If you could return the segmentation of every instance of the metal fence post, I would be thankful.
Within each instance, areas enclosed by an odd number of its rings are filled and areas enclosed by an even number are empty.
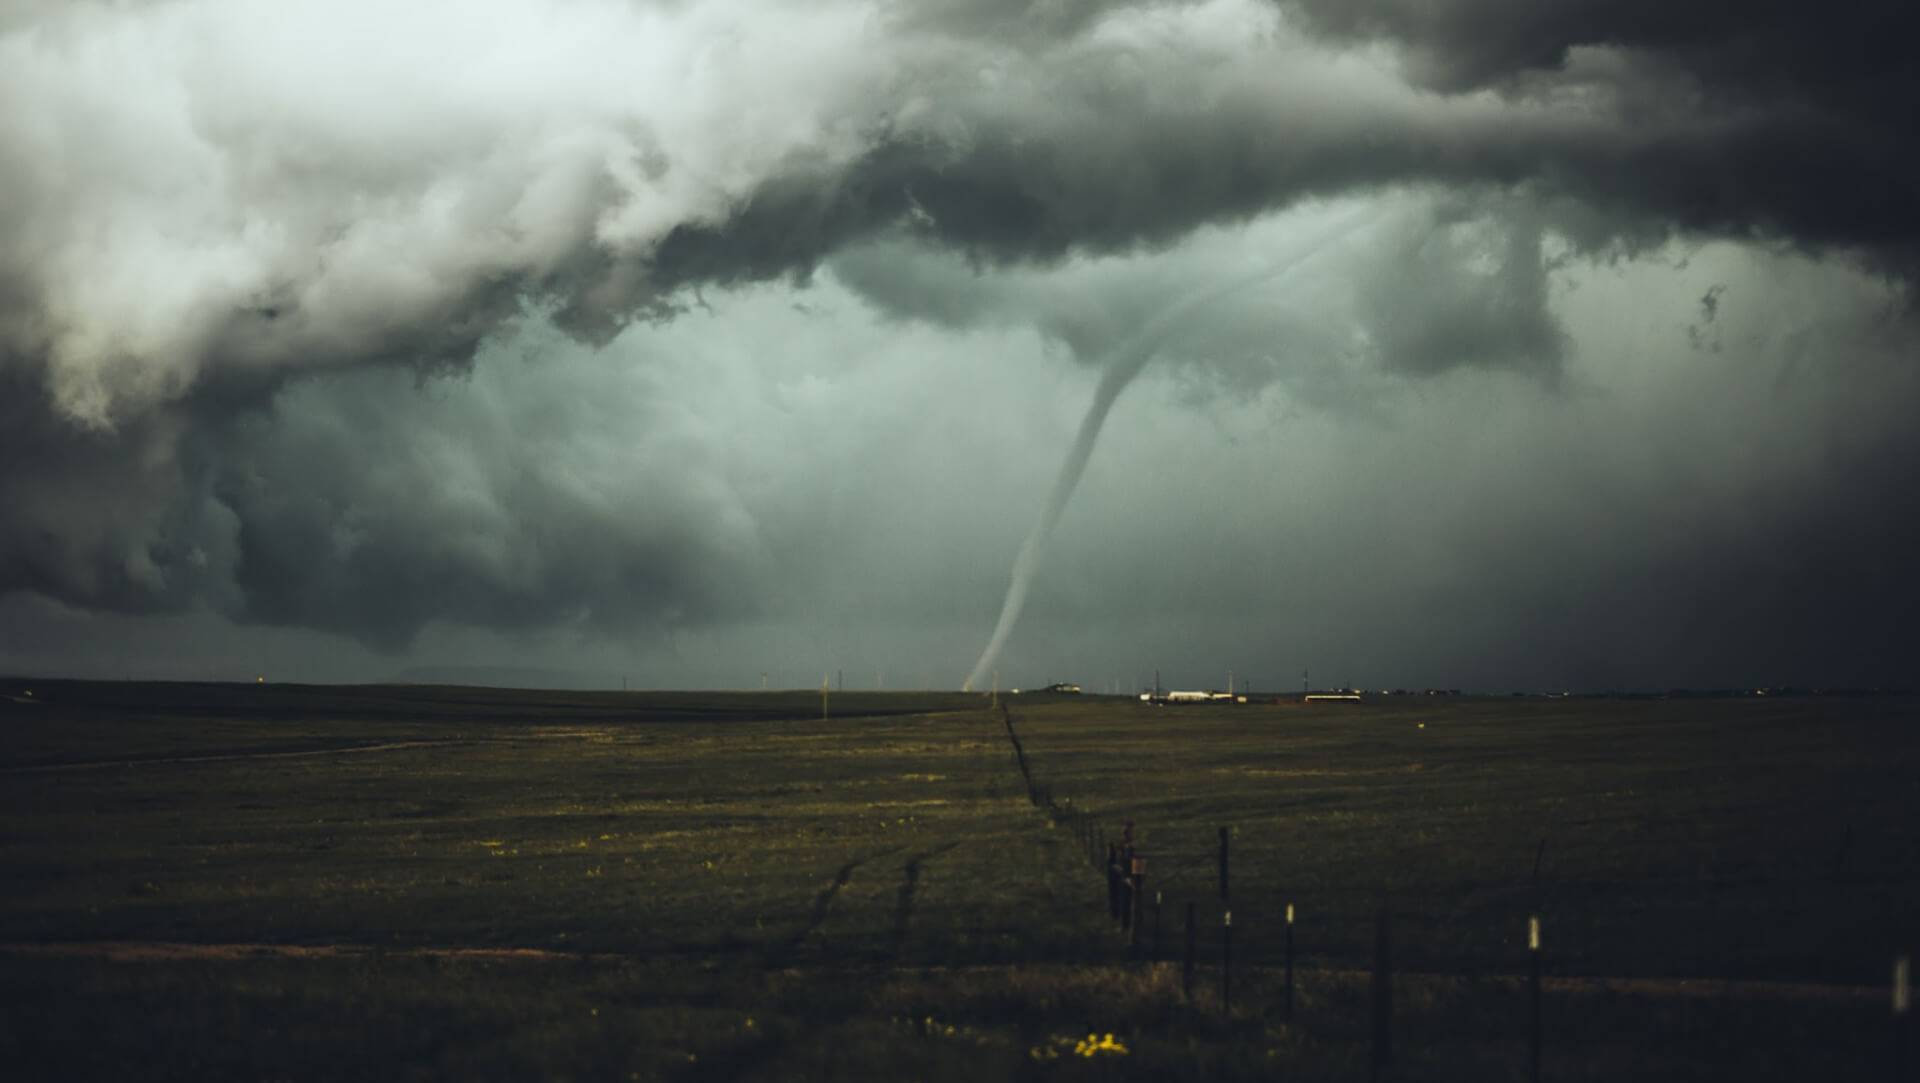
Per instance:
[[[1295,909],[1293,902],[1288,902],[1285,906],[1283,1020],[1290,1022],[1293,1016],[1294,986],[1294,931]]]
[[[1541,1030],[1541,995],[1542,959],[1541,921],[1538,915],[1530,915],[1528,921],[1528,945],[1530,961],[1530,1077],[1533,1083],[1539,1083],[1541,1067],[1542,1035]]]
[[[1228,909],[1223,912],[1222,941],[1221,993],[1223,1014],[1231,1014],[1232,924],[1232,910]]]

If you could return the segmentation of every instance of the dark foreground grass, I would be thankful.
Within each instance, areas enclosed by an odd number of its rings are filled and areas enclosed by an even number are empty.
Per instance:
[[[1011,712],[1033,774],[1055,803],[1036,808],[1012,755],[1005,719],[973,697],[835,697],[837,718],[819,720],[817,697],[495,693],[472,690],[39,685],[31,705],[0,697],[9,746],[1,762],[0,1049],[8,1078],[1355,1079],[1368,1071],[1367,939],[1382,897],[1395,915],[1397,1079],[1525,1078],[1524,915],[1548,916],[1548,1078],[1888,1078],[1887,961],[1912,935],[1920,888],[1919,748],[1911,700],[1420,702],[1334,713],[1292,708],[1157,710],[1120,701],[1017,698]],[[1183,997],[1178,967],[1133,960],[1105,917],[1105,889],[1071,827],[1083,810],[1104,826],[1135,819],[1175,938],[1175,900],[1202,901],[1201,970],[1193,1003]],[[1233,828],[1236,977],[1231,1011],[1218,1001],[1214,828]],[[1296,1017],[1280,1019],[1275,921],[1283,898],[1300,903],[1303,958]],[[1089,1030],[1127,1048],[1076,1055]]]
[[[1277,1018],[1277,973],[1243,971],[1241,1006],[1226,1014],[1209,991],[1187,1004],[1174,966],[760,969],[622,960],[478,962],[373,954],[356,958],[157,964],[68,959],[11,960],[0,981],[11,1008],[0,1033],[17,1079],[634,1079],[689,1080],[885,1079],[1259,1079],[1354,1080],[1369,1069],[1368,989],[1360,973],[1303,973],[1293,1022]],[[1545,1073],[1549,1079],[1887,1079],[1890,1032],[1885,1016],[1855,998],[1553,990],[1545,1001]],[[1518,983],[1422,976],[1397,983],[1394,1078],[1474,1080],[1527,1078],[1526,999]],[[1075,1049],[1088,1036],[1111,1034],[1113,1046],[1086,1056]]]

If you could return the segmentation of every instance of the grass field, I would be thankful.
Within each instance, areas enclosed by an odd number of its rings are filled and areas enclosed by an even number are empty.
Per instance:
[[[1007,697],[1005,713],[959,694],[837,694],[824,721],[817,694],[542,693],[462,689],[104,684],[5,681],[0,686],[5,732],[0,1060],[35,1078],[486,1078],[793,1079],[1362,1078],[1369,1067],[1367,977],[1377,913],[1390,912],[1396,954],[1394,1079],[1525,1078],[1525,916],[1544,917],[1548,1078],[1888,1078],[1887,973],[1894,953],[1913,949],[1920,906],[1920,736],[1915,699],[1388,700],[1358,705],[1161,708],[1093,697]],[[1107,919],[1104,877],[1087,861],[1081,825],[1112,835],[1130,819],[1165,907],[1163,955],[1176,958],[1182,902],[1197,902],[1201,971],[1190,1003],[1177,965],[1138,958]],[[1216,831],[1231,829],[1234,997],[1219,1003]],[[1279,913],[1298,906],[1299,987],[1294,1019],[1279,1016]],[[1115,1036],[1109,1048],[1076,1054],[1088,1031]]]

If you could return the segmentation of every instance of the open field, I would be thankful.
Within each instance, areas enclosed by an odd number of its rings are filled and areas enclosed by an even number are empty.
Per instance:
[[[4,787],[0,1057],[36,1078],[1358,1078],[1366,1075],[1372,920],[1385,901],[1395,923],[1397,1078],[1523,1078],[1525,915],[1545,917],[1549,1078],[1887,1078],[1887,964],[1913,945],[1920,908],[1920,731],[1914,699],[1516,700],[1396,699],[1356,706],[1155,708],[1100,698],[1009,696],[1005,715],[974,695],[846,694],[822,722],[817,694],[538,693],[462,689],[90,684],[0,681]],[[1194,1004],[1183,999],[1179,966],[1130,959],[1076,826],[1134,820],[1172,955],[1179,901],[1199,902],[1202,965]],[[1218,1003],[1215,831],[1231,828],[1235,977],[1231,1011]],[[1295,1020],[1279,1018],[1277,915],[1295,901],[1301,968]],[[1128,1052],[1073,1053],[1086,1031],[1112,1032]],[[1043,800],[1036,806],[1011,750],[1009,715]]]

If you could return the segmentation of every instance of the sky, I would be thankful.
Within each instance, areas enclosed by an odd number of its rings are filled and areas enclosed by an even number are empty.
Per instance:
[[[1039,536],[1023,606],[988,668],[1006,688],[1073,680],[1096,692],[1164,685],[1522,690],[1913,686],[1920,551],[1920,141],[1920,70],[1906,60],[1920,11],[1905,3],[1755,1],[1739,11],[1653,0],[864,0],[0,1],[0,672],[118,678],[320,681],[431,679],[605,687],[958,687],[981,660],[1023,545]],[[1077,442],[1085,473],[1060,480]]]

